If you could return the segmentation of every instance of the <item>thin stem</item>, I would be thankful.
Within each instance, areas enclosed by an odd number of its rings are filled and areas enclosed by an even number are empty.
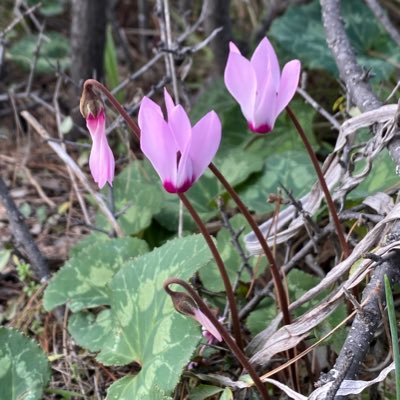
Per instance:
[[[264,236],[245,205],[232,187],[214,164],[212,162],[209,166],[210,169],[217,178],[220,181],[236,204],[243,215],[251,227],[260,243],[265,254],[270,264],[271,272],[276,290],[279,306],[283,314],[283,319],[286,324],[291,324],[291,319],[288,310],[288,303],[286,293],[284,289],[279,271],[274,257],[268,245]]]
[[[218,267],[225,289],[231,313],[234,336],[239,347],[242,349],[243,345],[240,329],[240,323],[237,309],[231,284],[225,268],[224,263],[216,247],[214,242],[201,219],[187,198],[183,193],[178,193],[179,198],[185,206],[195,222],[207,243],[212,253]]]
[[[265,386],[262,382],[254,369],[249,362],[245,355],[227,331],[218,320],[203,301],[194,289],[186,282],[177,278],[169,278],[164,283],[164,288],[170,296],[173,292],[168,285],[175,284],[182,286],[190,295],[197,304],[201,312],[203,312],[219,332],[227,345],[236,357],[242,366],[249,374],[264,400],[269,400],[270,398]]]
[[[341,247],[344,258],[348,257],[350,253],[347,241],[346,241],[342,227],[340,223],[338,215],[333,201],[331,195],[320,166],[316,156],[309,141],[304,131],[297,118],[288,105],[286,110],[298,133],[302,140],[307,151],[311,161],[317,174],[319,182],[324,193],[328,208],[336,229],[337,234]]]
[[[95,79],[87,79],[84,84],[84,90],[90,86],[94,86],[104,94],[119,113],[124,119],[129,127],[134,133],[139,140],[140,136],[140,130],[138,126],[118,101],[111,93],[107,88]]]
[[[281,274],[278,268],[274,257],[270,249],[264,236],[245,205],[236,192],[214,164],[210,163],[209,168],[225,188],[233,200],[234,200],[242,214],[246,219],[256,236],[269,262],[272,276],[276,292],[279,307],[282,313],[284,324],[287,325],[291,324],[291,319],[289,311],[287,294],[283,286]],[[297,378],[296,367],[295,365],[291,365],[290,372],[293,384],[296,387]],[[287,353],[288,358],[290,359],[294,358],[295,353],[294,349],[289,349]]]

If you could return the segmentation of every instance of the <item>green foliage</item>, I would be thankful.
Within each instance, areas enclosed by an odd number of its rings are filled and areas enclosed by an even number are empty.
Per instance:
[[[305,5],[290,8],[283,17],[276,19],[272,25],[269,33],[287,53],[288,58],[299,58],[305,67],[312,69],[322,69],[337,75],[337,70],[336,66],[326,42],[325,35],[321,19],[321,10],[319,1],[315,0],[312,3]],[[399,60],[396,46],[362,0],[341,2],[344,22],[350,40],[358,55],[358,62],[367,69],[371,68],[378,79],[387,79],[393,72],[395,68],[392,63],[386,62],[389,58],[393,60],[395,54],[395,59]]]
[[[104,53],[104,65],[107,85],[110,90],[114,88],[120,83],[120,78],[118,68],[118,62],[117,53],[112,33],[112,28],[108,24],[106,34],[106,41]],[[124,92],[120,91],[116,95],[117,100],[121,103],[125,102],[124,101]]]
[[[118,220],[125,234],[130,235],[137,234],[149,226],[154,215],[160,212],[163,201],[163,194],[161,185],[157,176],[151,165],[146,161],[134,161],[117,176],[113,181],[114,199],[117,212],[121,213]],[[97,226],[110,230],[111,226],[102,213],[98,213],[97,218]]]
[[[35,4],[41,3],[39,10],[42,15],[50,17],[52,16],[56,16],[63,13],[65,9],[65,1],[63,0],[27,0],[27,5],[30,6],[37,5]]]
[[[300,151],[287,151],[282,153],[270,155],[265,162],[265,170],[263,174],[252,182],[247,188],[240,192],[243,201],[252,209],[262,212],[272,211],[275,206],[266,202],[269,196],[269,194],[278,193],[281,183],[288,189],[296,199],[307,193],[316,179],[316,175],[308,156]]]
[[[203,221],[206,221],[216,216],[218,212],[216,202],[219,192],[219,187],[215,178],[209,172],[201,177],[199,181],[192,186],[189,191],[185,193],[187,197],[191,202]],[[176,231],[178,226],[179,212],[179,198],[175,195],[164,192],[158,194],[159,197],[163,196],[163,204],[161,210],[155,217],[158,222],[164,227],[172,231]],[[189,214],[185,209],[184,212],[184,228],[187,230],[195,230],[196,226]]]
[[[171,302],[161,286],[167,277],[174,276],[187,280],[195,271],[208,264],[211,257],[209,251],[201,237],[194,236],[172,241],[129,264],[114,278],[111,284],[112,295],[113,331],[97,358],[105,364],[125,364],[135,360],[141,364],[142,369],[137,376],[126,377],[109,388],[108,399],[124,399],[139,398],[146,399],[148,391],[155,387],[167,393],[171,392],[178,381],[182,368],[187,364],[200,336],[198,326],[191,320],[177,313],[172,306]]]
[[[230,108],[236,104],[234,99],[230,95],[227,91],[223,79],[216,79],[205,92],[198,97],[191,111],[191,120],[193,124],[197,123],[202,117],[212,109],[219,114],[223,114],[226,110]]]
[[[223,388],[217,386],[211,385],[201,384],[197,386],[191,391],[189,396],[189,400],[204,400],[214,395],[222,392]]]
[[[15,330],[0,327],[0,399],[9,400],[34,400],[42,398],[43,390],[49,380],[50,376],[48,362],[45,355],[36,343]]]
[[[88,307],[93,307],[101,305],[109,304],[109,290],[107,285],[111,280],[114,275],[120,268],[124,262],[132,258],[145,253],[148,249],[147,245],[144,241],[134,238],[124,238],[120,239],[109,239],[106,241],[95,242],[73,255],[65,265],[54,276],[46,289],[44,296],[44,306],[48,311],[60,305],[67,303],[71,310],[75,312]]]
[[[347,196],[347,200],[355,200],[362,199],[376,192],[388,190],[399,185],[399,177],[396,173],[396,167],[387,150],[388,149],[383,149],[375,159],[373,163],[372,168],[365,180]]]
[[[0,273],[2,270],[7,264],[11,256],[11,250],[5,248],[0,250]]]
[[[265,298],[267,299],[262,300],[258,306],[255,310],[251,312],[247,318],[246,323],[247,328],[249,329],[253,337],[259,333],[266,328],[276,315],[277,311],[277,306],[275,302],[270,298]]]
[[[13,260],[16,265],[16,270],[20,281],[24,281],[31,277],[32,273],[30,268],[30,264],[20,260],[17,256],[13,256]]]
[[[96,315],[93,312],[83,311],[72,314],[69,320],[68,328],[70,333],[74,338],[78,345],[87,349],[92,352],[100,351],[112,329],[111,309],[105,309]]]
[[[241,265],[242,261],[238,253],[231,243],[231,236],[229,232],[226,228],[222,228],[217,235],[217,247],[226,267],[228,275],[232,283],[233,283],[237,275],[237,273]],[[213,261],[212,267],[202,269],[199,274],[204,287],[211,291],[219,292],[224,291],[224,286],[217,267]],[[239,214],[230,219],[231,227],[237,232],[242,228],[247,226],[247,222],[242,215]],[[241,276],[241,281],[248,282],[252,279],[248,271],[244,270]],[[239,240],[242,245],[242,248],[245,250],[243,239],[245,233],[243,233]]]
[[[39,56],[36,64],[35,71],[41,74],[50,73],[56,70],[58,64],[64,70],[69,64],[69,42],[64,36],[56,32],[48,32],[43,37],[41,42]],[[29,70],[31,68],[38,46],[39,35],[29,35],[22,38],[12,45],[8,54],[8,58],[23,67]]]
[[[223,392],[219,400],[233,400],[233,393],[231,389],[227,387],[226,387]]]
[[[345,305],[341,304],[325,320],[314,329],[314,333],[318,341],[320,339],[330,332],[335,328],[345,319],[347,315],[347,311]],[[327,338],[323,343],[327,345],[331,345],[333,349],[338,355],[342,347],[346,338],[347,332],[345,326],[341,326],[335,333]]]
[[[309,290],[316,286],[321,279],[313,275],[296,268],[290,271],[287,275],[287,285],[288,285],[290,301],[294,301],[299,298],[303,295]],[[301,311],[302,314],[305,310]]]
[[[107,286],[109,308],[103,310],[97,314],[87,311],[78,313],[70,318],[69,329],[76,342],[92,351],[98,351],[97,360],[107,365],[124,365],[134,362],[140,364],[141,370],[136,376],[129,375],[114,383],[109,389],[107,399],[129,400],[133,398],[152,399],[168,398],[177,383],[183,367],[187,364],[200,338],[200,329],[194,321],[176,312],[170,299],[163,289],[163,282],[169,277],[177,277],[187,280],[199,269],[209,264],[211,257],[209,250],[202,237],[197,235],[174,240],[151,252],[126,262]],[[69,302],[75,302],[72,297]]]
[[[28,296],[32,296],[34,292],[38,289],[39,286],[36,281],[33,280],[33,275],[30,264],[29,264],[24,261],[20,259],[14,254],[12,257],[13,262],[15,265],[19,280],[24,283],[23,292],[27,294]]]
[[[266,328],[276,315],[277,311],[277,304],[270,298],[265,298],[259,305],[247,318],[246,324],[253,336],[259,333]],[[298,269],[292,269],[286,277],[290,301],[294,301],[300,297],[319,282],[319,278]],[[295,316],[299,316],[311,308],[314,303],[319,300],[314,300],[316,301],[310,302],[296,310]]]
[[[256,153],[252,154],[247,151],[240,147],[234,147],[228,151],[219,153],[214,162],[224,176],[232,186],[236,186],[242,183],[253,173],[260,172],[263,168],[263,158],[261,154]]]

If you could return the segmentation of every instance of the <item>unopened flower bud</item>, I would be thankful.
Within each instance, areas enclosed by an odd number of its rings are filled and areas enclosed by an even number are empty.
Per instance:
[[[111,185],[114,177],[115,163],[114,157],[111,149],[108,143],[105,129],[106,125],[106,118],[104,105],[100,97],[94,91],[91,85],[84,86],[80,102],[80,112],[86,120],[86,124],[92,139],[93,143],[89,159],[89,166],[95,182],[102,188],[107,182]]]
[[[101,97],[97,95],[91,86],[85,86],[82,93],[80,100],[80,111],[83,117],[87,120],[90,115],[95,118],[99,115],[101,111],[104,111],[104,105]]]
[[[194,318],[197,322],[201,324],[205,331],[206,331],[216,339],[216,341],[222,341],[222,338],[218,330],[208,318],[199,308],[195,302],[190,296],[185,293],[181,292],[169,291],[173,304],[176,310],[182,314]],[[209,340],[209,337],[206,338]]]
[[[190,296],[183,292],[171,292],[171,294],[170,295],[175,309],[182,314],[193,317],[195,315],[195,311],[198,307],[194,301]]]

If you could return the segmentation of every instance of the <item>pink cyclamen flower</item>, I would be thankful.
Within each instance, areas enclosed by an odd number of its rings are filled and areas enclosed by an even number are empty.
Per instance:
[[[167,121],[165,120],[160,107],[148,97],[144,97],[141,103],[138,120],[141,131],[140,144],[142,151],[150,161],[160,177],[166,191],[170,193],[182,193],[189,189],[194,182],[203,174],[215,155],[221,141],[221,123],[216,113],[212,110],[202,118],[192,127],[187,114],[181,105],[175,105],[170,95],[165,88],[164,93],[167,115]]]
[[[278,116],[288,104],[295,94],[298,85],[300,73],[300,60],[293,60],[287,63],[284,67],[281,74],[277,56],[271,44],[267,38],[263,38],[255,50],[250,60],[243,57],[235,44],[230,42],[230,51],[224,74],[225,85],[230,93],[240,105],[243,114],[247,120],[249,129],[254,132],[259,133],[268,133],[273,129],[275,121]]]
[[[87,127],[90,133],[93,143],[89,159],[89,166],[94,180],[98,185],[100,189],[108,182],[111,186],[114,176],[115,162],[113,154],[106,137],[105,130],[105,113],[102,108],[97,114],[97,116],[90,112],[87,114],[86,121]]]
[[[203,329],[203,335],[207,340],[209,344],[213,342],[212,338],[215,338],[216,341],[220,342],[222,341],[222,337],[220,333],[218,331],[215,326],[204,313],[197,308],[193,309],[193,313],[192,317],[202,325]]]

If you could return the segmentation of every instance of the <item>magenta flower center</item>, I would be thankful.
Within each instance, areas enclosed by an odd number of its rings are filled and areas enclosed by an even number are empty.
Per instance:
[[[255,127],[252,122],[248,121],[247,124],[248,128],[253,132],[262,134],[271,132],[272,129],[271,129],[270,125],[266,124],[258,125],[260,126]]]

